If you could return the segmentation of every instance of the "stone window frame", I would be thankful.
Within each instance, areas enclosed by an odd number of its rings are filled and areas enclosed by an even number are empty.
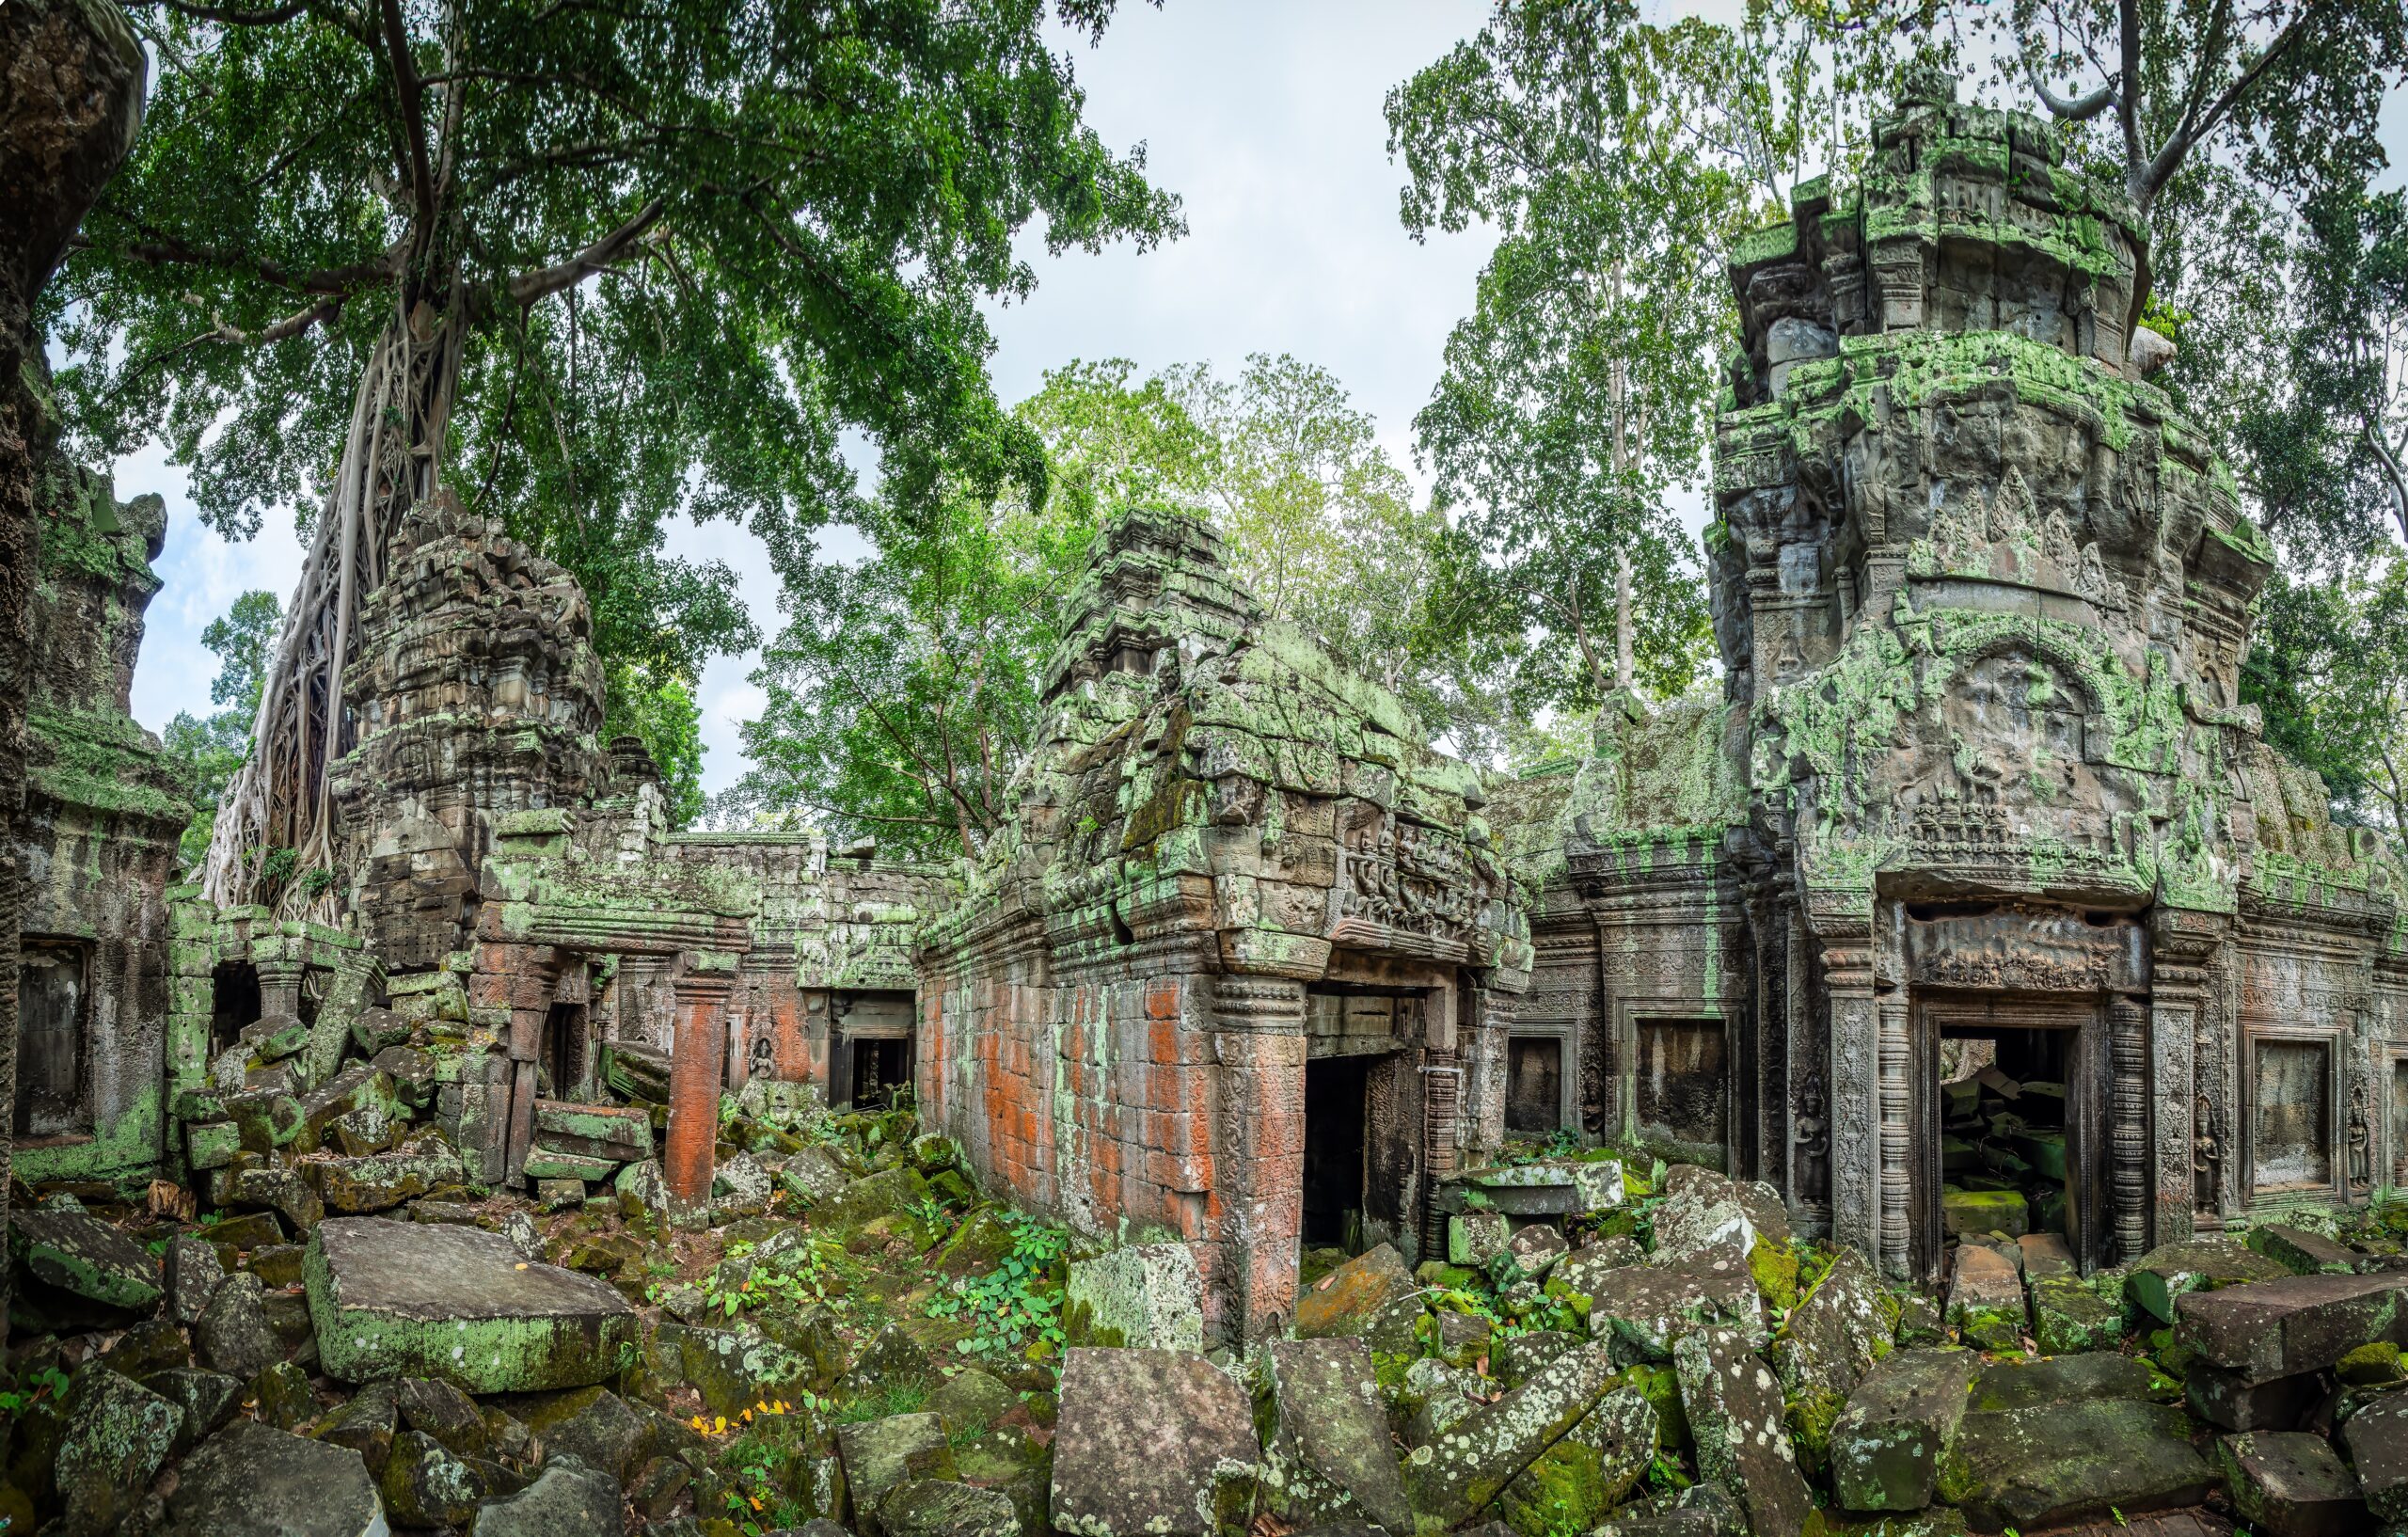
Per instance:
[[[2238,1186],[2248,1211],[2280,1212],[2301,1204],[2348,1200],[2346,1127],[2347,1027],[2341,1024],[2285,1023],[2243,1019],[2240,1033],[2239,1108],[2240,1136],[2236,1150],[2241,1165]],[[2329,1178],[2322,1185],[2262,1189],[2258,1179],[2256,1132],[2258,1046],[2262,1042],[2319,1044],[2326,1050],[2326,1151]]]
[[[2370,1130],[2373,1140],[2369,1198],[2379,1198],[2387,1190],[2395,1200],[2408,1194],[2408,1181],[2395,1182],[2389,1176],[2402,1159],[2408,1159],[2408,1140],[2394,1135],[2398,1129],[2393,1115],[2393,1088],[2399,1073],[2408,1066],[2408,1039],[2378,1038],[2374,1053],[2380,1074],[2369,1094],[2374,1109]]]
[[[1742,1069],[1735,1047],[1738,1008],[1723,1000],[1694,995],[1623,995],[1609,998],[1615,1113],[1606,1140],[1635,1142],[1638,1134],[1637,1111],[1638,1040],[1640,1024],[1649,1021],[1682,1022],[1715,1022],[1723,1032],[1725,1082],[1724,1133],[1723,1143],[1726,1171],[1739,1169],[1738,1126],[1739,1095]]]

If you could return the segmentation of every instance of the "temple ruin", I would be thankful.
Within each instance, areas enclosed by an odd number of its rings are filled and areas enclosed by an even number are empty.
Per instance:
[[[44,547],[55,647],[36,703],[19,1170],[37,1183],[238,1171],[278,1155],[233,1137],[226,1096],[309,1095],[419,1032],[434,1043],[436,1118],[474,1180],[609,1179],[651,1145],[563,1131],[583,1105],[665,1102],[664,1169],[674,1200],[707,1208],[720,1098],[754,1081],[844,1107],[910,1090],[990,1185],[1087,1231],[1163,1233],[1196,1247],[1216,1338],[1260,1335],[1291,1312],[1304,1244],[1436,1253],[1452,1189],[1516,1136],[1624,1147],[1768,1182],[1802,1231],[1833,1235],[1899,1278],[1933,1278],[1959,1222],[2005,1206],[2092,1267],[2298,1203],[2358,1203],[2408,1163],[2408,950],[2400,874],[2372,833],[2332,825],[2320,784],[2267,748],[2235,682],[2271,548],[2239,511],[2229,472],[2129,358],[2130,221],[2064,173],[2040,125],[1925,90],[1884,122],[1862,186],[1803,185],[1789,221],[1749,238],[1730,262],[1744,329],[1719,419],[1710,551],[1722,697],[1607,707],[1589,758],[1486,786],[1390,697],[1260,615],[1196,517],[1136,508],[1110,522],[1073,595],[1017,819],[965,870],[897,864],[808,834],[674,832],[640,743],[599,740],[603,690],[582,595],[565,572],[437,497],[404,526],[343,688],[357,738],[334,776],[347,880],[335,927],[166,890],[181,806],[124,705],[162,515],[87,476],[59,483]]]

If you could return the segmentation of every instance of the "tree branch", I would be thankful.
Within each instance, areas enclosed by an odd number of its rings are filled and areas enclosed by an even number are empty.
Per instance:
[[[156,4],[181,15],[223,25],[274,25],[289,21],[302,14],[307,8],[307,0],[292,0],[287,4],[266,10],[243,10],[193,4],[186,0],[135,0],[136,4]]]
[[[2299,40],[2306,24],[2322,14],[2317,0],[2312,0],[2272,43],[2205,111],[2194,118],[2186,111],[2183,128],[2172,136],[2150,162],[2143,177],[2144,207],[2176,172],[2191,149],[2216,126],[2253,89],[2267,71]]]
[[[501,285],[502,295],[522,309],[614,265],[659,218],[666,208],[663,200],[656,197],[632,218],[564,261],[512,277]]]
[[[2115,102],[2118,79],[2112,74],[2095,90],[2079,98],[2060,97],[2051,89],[2036,64],[2028,64],[2027,71],[2032,88],[2052,116],[2063,121],[2081,122],[2089,120]]]
[[[408,151],[414,202],[420,218],[433,219],[436,207],[436,192],[427,147],[422,87],[412,55],[399,0],[383,0],[382,10],[385,42],[395,75],[397,97]]]
[[[213,313],[211,329],[205,337],[242,345],[264,346],[300,335],[316,325],[330,323],[339,315],[343,302],[341,297],[329,295],[319,299],[304,309],[281,319],[256,332],[247,332],[225,322],[219,315]]]

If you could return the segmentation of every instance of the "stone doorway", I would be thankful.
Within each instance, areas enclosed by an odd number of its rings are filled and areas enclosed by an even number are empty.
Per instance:
[[[591,1091],[588,1065],[591,1057],[587,1005],[554,1002],[548,1008],[541,1052],[541,1064],[552,1097],[559,1099],[580,1099]]]
[[[874,1110],[889,1107],[912,1087],[915,1070],[914,1026],[917,1014],[916,994],[907,991],[838,991],[832,1000],[832,1036],[830,1048],[829,1098],[832,1109]]]
[[[2064,1240],[2083,1275],[2109,1261],[2110,1228],[2106,1172],[2108,1086],[2103,1012],[2095,1000],[2033,999],[1940,993],[1916,997],[1909,1056],[1909,1257],[1914,1275],[1936,1283],[1956,1230],[2055,1233]]]
[[[1304,1247],[1343,1246],[1352,1252],[1360,1247],[1365,1217],[1370,1108],[1370,1070],[1374,1058],[1356,1054],[1310,1057],[1306,1066],[1302,1238]]]
[[[211,1060],[234,1043],[242,1029],[261,1018],[263,1007],[262,990],[256,969],[247,959],[220,962],[212,972]]]
[[[1564,1039],[1555,1036],[1513,1035],[1508,1040],[1505,1129],[1509,1134],[1545,1137],[1564,1129]]]

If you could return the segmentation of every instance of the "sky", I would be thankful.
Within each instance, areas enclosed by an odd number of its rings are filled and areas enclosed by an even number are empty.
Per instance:
[[[1397,218],[1402,174],[1388,159],[1383,103],[1386,92],[1480,26],[1488,0],[1170,0],[1161,9],[1126,0],[1100,47],[1069,44],[1091,125],[1117,150],[1145,143],[1150,178],[1182,197],[1189,234],[1145,255],[1124,246],[1050,259],[1030,240],[1039,286],[1027,302],[989,311],[997,345],[990,364],[999,398],[1013,403],[1038,388],[1044,372],[1076,359],[1130,358],[1144,372],[1199,360],[1233,375],[1251,353],[1287,353],[1331,370],[1375,420],[1391,454],[1426,486],[1411,452],[1411,420],[1437,380],[1446,334],[1467,309],[1494,237],[1478,230],[1415,243]],[[204,714],[217,659],[198,643],[204,627],[251,587],[290,595],[302,556],[289,524],[273,524],[248,544],[230,545],[198,523],[179,470],[152,447],[115,466],[119,497],[156,491],[167,499],[171,521],[133,697],[135,718],[156,730],[182,708]],[[723,789],[745,769],[737,727],[759,713],[763,697],[749,680],[756,656],[716,658],[701,682],[705,791]],[[766,635],[782,625],[766,553],[752,535],[721,523],[672,531],[671,553],[725,560],[741,575],[744,599]],[[2408,164],[2408,111],[2395,90],[2385,125],[2395,170]],[[821,539],[831,557],[859,553],[860,540],[838,529]],[[1697,8],[1656,0],[1649,11]],[[1737,8],[1714,0],[1709,15]]]

